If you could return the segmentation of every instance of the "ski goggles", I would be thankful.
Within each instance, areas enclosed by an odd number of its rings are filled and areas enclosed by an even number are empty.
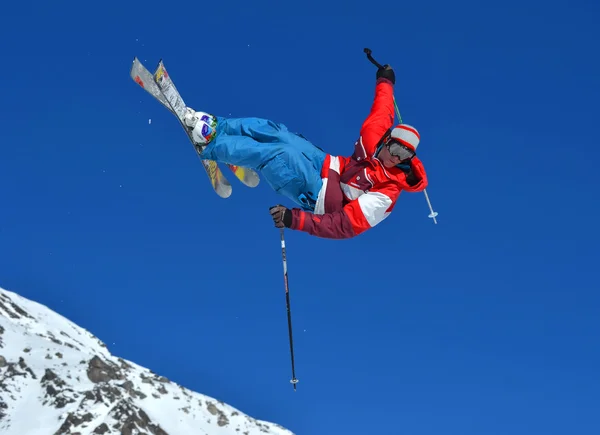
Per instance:
[[[391,137],[386,140],[385,144],[387,147],[391,155],[397,157],[402,161],[410,160],[416,155],[415,151],[414,151],[405,145],[398,142]]]

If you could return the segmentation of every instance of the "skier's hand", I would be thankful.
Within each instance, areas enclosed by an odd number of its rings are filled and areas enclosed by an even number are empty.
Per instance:
[[[284,206],[280,205],[270,207],[269,211],[274,221],[275,227],[279,228],[290,227],[292,223],[292,212]]]
[[[383,68],[380,68],[377,70],[376,79],[383,78],[390,80],[394,85],[395,83],[395,75],[394,70],[390,66],[386,64]]]

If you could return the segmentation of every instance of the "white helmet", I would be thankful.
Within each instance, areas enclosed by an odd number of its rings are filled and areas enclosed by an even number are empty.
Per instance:
[[[413,127],[409,125],[405,124],[399,124],[391,131],[390,138],[397,141],[402,144],[410,148],[415,152],[420,142],[420,136],[417,130]]]

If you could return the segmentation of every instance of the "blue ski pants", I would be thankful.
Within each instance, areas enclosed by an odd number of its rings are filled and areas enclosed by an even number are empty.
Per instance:
[[[326,153],[299,134],[290,132],[285,125],[266,119],[252,117],[242,118],[232,118],[216,117],[218,122],[215,136],[202,153],[203,158],[250,168],[256,170],[276,192],[289,198],[304,210],[312,211],[322,185],[321,170]]]

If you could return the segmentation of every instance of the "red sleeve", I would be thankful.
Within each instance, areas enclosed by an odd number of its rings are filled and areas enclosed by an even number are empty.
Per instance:
[[[377,225],[388,217],[397,199],[400,192],[399,188],[393,184],[389,184],[376,191],[371,191],[348,203],[339,211],[317,215],[296,208],[292,210],[292,222],[291,229],[302,231],[318,237],[333,239],[346,239],[354,237]]]
[[[394,107],[393,84],[387,79],[381,78],[376,81],[375,96],[370,113],[363,123],[360,134],[362,139],[362,143],[365,149],[367,156],[371,156],[375,151],[375,147],[385,132],[393,126],[394,118]]]
[[[346,239],[351,238],[357,235],[354,230],[351,222],[346,213],[342,210],[334,212],[318,215],[295,208],[291,210],[293,218],[290,229],[302,231],[315,236],[328,239]]]

